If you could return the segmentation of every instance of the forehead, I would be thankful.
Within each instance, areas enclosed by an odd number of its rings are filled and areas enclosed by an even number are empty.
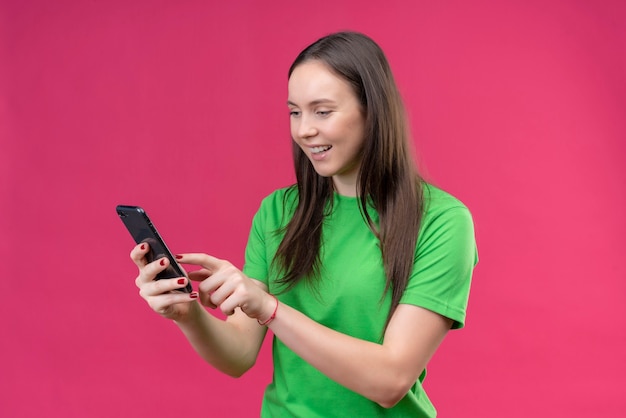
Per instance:
[[[324,62],[317,60],[311,60],[298,65],[293,71],[288,82],[288,93],[290,102],[298,104],[305,104],[309,102],[318,100],[322,98],[336,101],[352,99],[357,99],[351,86],[346,80],[335,73]]]

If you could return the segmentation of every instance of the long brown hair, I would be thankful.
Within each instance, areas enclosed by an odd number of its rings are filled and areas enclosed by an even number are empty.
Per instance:
[[[406,287],[414,262],[416,242],[423,209],[422,181],[416,170],[411,153],[407,120],[403,103],[387,60],[381,48],[369,37],[356,32],[340,32],[323,37],[304,49],[295,60],[289,70],[289,77],[298,65],[311,60],[321,61],[334,73],[349,82],[361,104],[365,115],[365,135],[362,158],[357,183],[360,210],[366,222],[379,240],[386,279],[385,293],[391,288],[392,300],[388,321],[395,310]],[[333,188],[332,179],[319,176],[304,153],[297,144],[293,143],[293,154],[297,183],[291,189],[298,197],[293,217],[283,230],[285,234],[273,261],[284,275],[279,281],[290,288],[302,279],[314,281],[320,274],[320,252],[322,225],[327,209],[332,208]],[[368,203],[379,213],[378,225],[374,222],[368,211]]]

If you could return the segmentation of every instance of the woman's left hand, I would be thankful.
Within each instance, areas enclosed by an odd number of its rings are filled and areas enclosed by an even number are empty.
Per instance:
[[[178,254],[177,259],[180,263],[200,266],[201,269],[188,273],[190,280],[200,282],[198,289],[200,302],[205,306],[212,308],[218,308],[226,315],[232,315],[238,307],[249,317],[256,319],[262,322],[271,316],[274,308],[275,300],[267,291],[267,286],[262,282],[249,278],[240,270],[227,261],[216,258],[207,254],[198,253]]]

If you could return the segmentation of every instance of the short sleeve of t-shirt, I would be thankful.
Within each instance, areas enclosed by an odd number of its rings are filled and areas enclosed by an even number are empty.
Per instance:
[[[258,211],[254,216],[246,248],[245,256],[244,273],[250,277],[263,282],[267,285],[267,279],[268,271],[265,251],[262,251],[265,247],[264,243],[265,239],[265,232],[263,229],[262,211]]]
[[[292,193],[293,189],[282,189],[274,192],[265,198],[262,201],[259,209],[253,219],[245,255],[245,262],[243,271],[247,276],[263,282],[268,285],[271,264],[280,242],[282,236],[277,232],[284,226],[288,219],[285,215],[285,208],[292,208],[296,194]]]
[[[443,191],[428,185],[425,189],[425,210],[417,242],[414,267],[400,303],[416,305],[433,311],[454,321],[452,328],[462,328],[465,323],[466,312],[473,269],[478,260],[475,241],[473,220],[469,211],[460,201]]]

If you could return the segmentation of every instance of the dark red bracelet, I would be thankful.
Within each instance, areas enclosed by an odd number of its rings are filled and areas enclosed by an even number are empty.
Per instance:
[[[275,300],[276,301],[276,305],[274,310],[271,316],[266,321],[262,322],[257,319],[257,321],[260,325],[264,326],[269,324],[271,321],[275,319],[278,306],[279,302],[276,296],[270,294]]]

